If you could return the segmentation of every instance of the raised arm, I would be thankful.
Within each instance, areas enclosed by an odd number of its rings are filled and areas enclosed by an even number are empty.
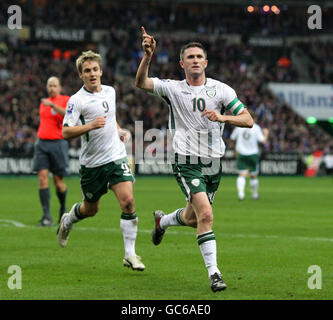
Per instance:
[[[141,61],[137,71],[136,78],[136,87],[146,90],[150,92],[153,92],[154,86],[153,81],[152,79],[148,77],[148,72],[150,63],[156,44],[154,37],[147,34],[144,27],[141,27],[143,41],[142,42],[142,46],[144,50],[144,55]]]

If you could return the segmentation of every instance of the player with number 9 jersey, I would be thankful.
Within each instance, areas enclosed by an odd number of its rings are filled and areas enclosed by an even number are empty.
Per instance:
[[[126,157],[126,152],[124,143],[119,139],[116,117],[116,94],[113,87],[105,85],[101,85],[102,90],[99,92],[89,92],[84,86],[75,94],[70,98],[67,105],[66,114],[64,118],[63,125],[68,127],[72,126],[83,125],[91,122],[98,117],[103,117],[105,120],[105,126],[97,130],[92,130],[81,135],[81,145],[80,164],[90,168],[100,166],[113,161]]]
[[[138,227],[138,218],[136,214],[133,192],[133,186],[134,178],[127,159],[125,146],[120,137],[123,130],[119,128],[116,119],[116,94],[113,87],[101,84],[102,71],[102,56],[90,50],[81,54],[76,61],[76,65],[79,76],[83,81],[83,86],[77,93],[72,96],[68,102],[63,123],[63,135],[66,140],[81,136],[80,173],[80,184],[83,197],[82,202],[75,203],[69,213],[63,214],[57,233],[58,242],[60,246],[65,247],[69,238],[69,234],[74,224],[86,218],[94,216],[99,210],[100,198],[110,190],[115,194],[121,210],[120,225],[123,235],[125,252],[123,260],[123,265],[134,270],[143,271],[145,266],[135,251],[135,245]]]

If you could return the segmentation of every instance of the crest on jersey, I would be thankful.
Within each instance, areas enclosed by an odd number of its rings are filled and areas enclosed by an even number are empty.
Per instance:
[[[206,92],[207,96],[210,96],[208,97],[213,98],[216,94],[216,88],[215,87],[211,89],[207,89]]]
[[[212,98],[216,96],[216,86],[210,87],[206,86],[206,93],[208,97]]]
[[[74,104],[72,103],[68,103],[67,108],[67,113],[70,114],[73,112]]]

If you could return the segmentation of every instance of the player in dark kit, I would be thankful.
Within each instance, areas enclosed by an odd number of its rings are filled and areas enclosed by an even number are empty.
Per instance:
[[[39,107],[40,123],[37,135],[39,139],[35,142],[35,148],[33,166],[34,171],[37,171],[39,182],[39,196],[43,212],[43,216],[40,222],[39,226],[53,226],[50,210],[49,172],[53,172],[53,179],[60,205],[59,216],[59,222],[63,213],[66,212],[66,201],[67,187],[63,180],[64,176],[67,175],[68,159],[68,142],[62,138],[62,124],[66,109],[66,105],[70,96],[60,95],[61,89],[60,80],[56,77],[50,77],[47,82],[47,90],[50,97],[42,99]]]

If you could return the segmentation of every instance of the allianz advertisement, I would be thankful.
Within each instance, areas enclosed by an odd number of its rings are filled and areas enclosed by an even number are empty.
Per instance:
[[[319,120],[326,121],[331,117],[333,117],[333,85],[307,84],[293,84],[269,83],[268,86],[272,92],[282,100],[291,106],[295,112],[304,118],[311,117],[315,117]]]

